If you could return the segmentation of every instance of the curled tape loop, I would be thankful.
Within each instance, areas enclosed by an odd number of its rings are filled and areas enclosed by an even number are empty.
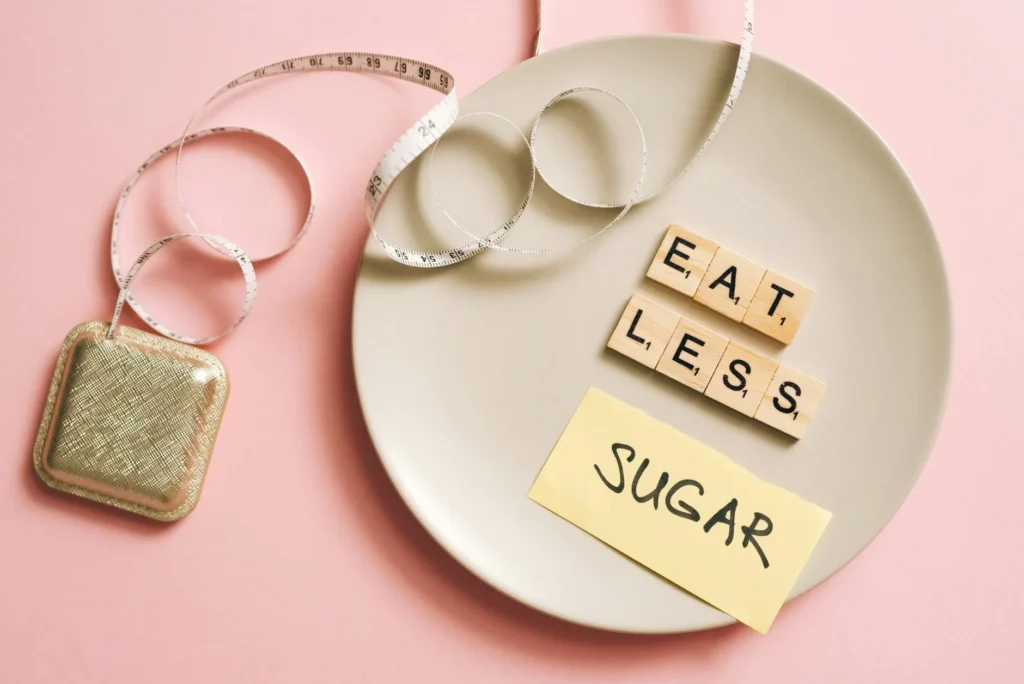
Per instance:
[[[537,167],[533,148],[520,129],[510,120],[503,116],[490,112],[477,112],[461,117],[453,126],[475,117],[492,117],[505,123],[517,133],[529,152],[531,160],[531,175],[529,185],[523,199],[511,216],[500,227],[481,238],[474,235],[464,228],[447,210],[438,195],[433,182],[433,165],[436,152],[441,143],[440,139],[432,148],[428,160],[430,188],[436,204],[450,222],[471,238],[473,242],[465,244],[455,249],[444,252],[425,253],[407,252],[400,257],[411,266],[433,267],[438,264],[438,259],[463,260],[492,247],[498,247],[497,242],[505,237],[518,222],[532,198],[535,188],[537,173]],[[379,245],[382,240],[378,237]]]
[[[121,214],[129,196],[143,173],[160,157],[176,149],[174,177],[179,203],[186,220],[194,233],[204,235],[204,242],[226,256],[234,256],[223,239],[209,239],[211,234],[203,233],[186,207],[179,182],[181,156],[185,145],[202,138],[225,133],[246,133],[261,137],[281,146],[294,158],[301,168],[310,192],[310,202],[306,220],[288,245],[276,252],[253,260],[260,261],[279,256],[293,248],[308,231],[316,211],[316,201],[311,177],[300,157],[273,136],[251,128],[235,127],[217,127],[190,133],[192,125],[202,111],[216,99],[244,84],[290,73],[316,71],[339,71],[376,74],[416,83],[442,93],[446,96],[404,134],[381,159],[367,188],[366,199],[367,214],[371,222],[393,180],[416,156],[439,138],[458,119],[458,102],[454,79],[446,70],[421,61],[374,53],[346,52],[319,54],[276,62],[249,72],[223,86],[193,114],[181,136],[173,143],[157,151],[141,164],[129,180],[119,197],[112,224],[110,254],[113,274],[126,302],[151,328],[171,338],[196,344],[206,344],[222,336],[239,325],[250,310],[253,302],[248,301],[240,317],[223,333],[209,338],[195,338],[177,333],[153,318],[136,298],[127,291],[119,264],[119,243]],[[255,297],[254,283],[251,296]],[[393,246],[392,251],[402,251]]]
[[[152,161],[176,147],[175,181],[180,207],[191,229],[219,252],[234,257],[226,240],[202,232],[187,208],[178,182],[183,148],[187,143],[206,136],[229,132],[252,133],[282,145],[299,162],[310,188],[310,206],[306,221],[290,243],[280,251],[255,261],[279,255],[294,247],[308,229],[315,213],[315,202],[308,172],[297,155],[270,135],[247,128],[212,128],[190,134],[193,123],[209,104],[223,95],[247,83],[291,73],[318,71],[336,71],[366,73],[395,78],[430,88],[443,94],[443,99],[425,114],[386,151],[371,174],[364,197],[364,208],[374,239],[389,258],[409,266],[435,268],[456,264],[489,249],[522,254],[535,254],[567,249],[596,238],[621,220],[633,206],[657,196],[686,173],[716,137],[733,109],[742,89],[751,57],[754,34],[754,0],[744,0],[744,24],[738,59],[730,90],[713,127],[698,150],[679,173],[665,185],[641,197],[640,192],[646,171],[646,141],[639,119],[621,98],[603,89],[585,86],[569,89],[553,97],[535,119],[529,140],[515,127],[529,148],[532,166],[530,187],[522,203],[505,223],[479,237],[454,219],[434,192],[435,201],[449,221],[473,241],[451,249],[433,252],[420,252],[391,243],[373,228],[376,217],[390,188],[399,174],[436,142],[459,120],[459,105],[454,79],[449,72],[429,63],[397,56],[362,52],[323,53],[279,61],[249,72],[225,84],[194,113],[177,142],[160,150],[143,163],[124,190],[118,203],[112,231],[111,252],[114,275],[122,291],[122,298],[153,328],[174,339],[192,340],[176,334],[152,319],[128,291],[117,264],[117,240],[121,209],[138,179]],[[531,199],[538,174],[544,177],[536,162],[537,134],[544,116],[556,102],[581,92],[597,92],[611,97],[627,109],[638,127],[642,143],[643,164],[636,188],[626,201],[611,203],[590,202],[571,197],[553,187],[554,191],[569,201],[589,207],[621,209],[605,227],[581,241],[553,248],[532,249],[504,247],[500,243],[518,223]],[[538,28],[534,43],[534,55],[541,52],[541,0],[537,0]],[[252,306],[247,292],[247,303],[242,316],[231,326],[236,328]],[[488,114],[513,126],[512,122],[498,114]],[[216,337],[192,342],[202,344]]]
[[[217,335],[204,338],[197,338],[178,334],[147,315],[143,315],[143,320],[155,330],[172,339],[190,344],[200,345],[209,343],[228,333],[240,324],[249,314],[253,305],[257,291],[255,271],[249,258],[239,247],[224,237],[202,233],[179,233],[162,238],[145,249],[134,262],[120,283],[119,294],[106,338],[110,340],[114,338],[125,302],[130,300],[129,290],[137,275],[150,258],[168,244],[187,238],[198,238],[209,244],[213,245],[224,254],[234,259],[240,267],[246,284],[244,302],[238,316],[229,328]]]
[[[428,170],[431,191],[437,205],[448,221],[475,241],[471,246],[477,248],[475,253],[488,248],[515,254],[538,254],[562,251],[579,246],[596,238],[620,221],[635,203],[645,178],[647,167],[647,149],[646,138],[639,120],[627,103],[613,93],[597,88],[582,86],[563,91],[550,100],[536,119],[530,140],[509,120],[493,113],[481,113],[471,114],[459,119],[459,122],[480,114],[487,114],[503,120],[513,126],[529,149],[531,161],[531,180],[525,198],[511,218],[498,230],[484,238],[478,238],[455,219],[441,201],[434,186],[433,165],[434,155],[440,144],[440,140],[431,151]],[[541,118],[555,103],[581,92],[596,92],[612,98],[626,109],[636,125],[641,141],[642,165],[636,184],[628,200],[621,205],[606,205],[590,203],[572,198],[554,187],[543,175],[536,158],[536,135]],[[520,219],[533,196],[537,174],[541,176],[557,194],[576,203],[594,207],[621,208],[620,212],[601,229],[583,239],[554,247],[542,248],[525,248],[507,247],[491,240],[491,236],[498,235],[497,240],[503,238]]]
[[[534,121],[528,144],[532,165],[530,186],[524,201],[501,227],[480,237],[456,220],[440,200],[435,187],[433,173],[433,157],[438,145],[432,149],[428,168],[429,182],[435,202],[447,220],[475,242],[448,251],[434,252],[419,252],[392,245],[373,229],[373,221],[379,208],[381,199],[396,175],[423,151],[414,147],[402,149],[403,138],[388,153],[393,156],[397,148],[403,150],[402,165],[397,167],[380,162],[390,172],[385,176],[372,176],[370,189],[382,185],[379,199],[376,194],[367,198],[367,213],[374,236],[378,244],[390,258],[411,266],[431,268],[453,265],[488,249],[519,254],[540,254],[570,249],[595,239],[616,224],[636,205],[658,196],[685,175],[717,136],[734,107],[744,84],[752,52],[754,33],[754,0],[744,0],[744,23],[737,64],[728,94],[715,123],[702,144],[680,172],[662,186],[644,195],[639,195],[647,171],[647,145],[642,125],[634,112],[623,99],[604,89],[587,86],[574,87],[558,94],[545,105]],[[573,198],[550,183],[537,163],[537,136],[544,117],[559,101],[583,92],[593,92],[611,97],[627,110],[637,127],[641,141],[642,166],[637,183],[631,195],[623,202],[602,203]],[[551,248],[511,248],[500,244],[521,218],[532,197],[537,174],[541,177],[555,193],[576,204],[595,208],[620,209],[619,213],[601,229],[581,240]],[[535,54],[540,52],[541,30],[537,30]],[[492,115],[514,125],[503,117]]]
[[[300,158],[291,150],[272,137],[254,129],[242,127],[215,127],[192,133],[156,151],[137,168],[120,194],[112,220],[110,254],[113,273],[121,293],[120,297],[125,300],[146,324],[167,337],[193,344],[206,344],[222,337],[239,325],[251,310],[255,297],[255,277],[253,273],[251,298],[249,302],[249,280],[247,276],[247,302],[238,319],[225,331],[212,337],[196,338],[180,334],[155,319],[128,290],[129,276],[122,276],[119,261],[119,248],[121,217],[129,196],[147,169],[161,157],[175,149],[180,150],[185,145],[200,139],[217,135],[232,133],[251,134],[268,140],[284,148],[300,166],[311,195],[306,219],[288,244],[274,253],[250,260],[238,247],[223,238],[205,235],[204,242],[225,256],[238,259],[235,250],[246,260],[243,272],[252,270],[251,263],[274,258],[288,251],[298,243],[308,230],[313,220],[315,205],[314,192],[309,172]],[[146,253],[158,245],[163,246],[158,240],[139,256],[143,264],[153,253]],[[131,269],[142,268],[137,259]]]

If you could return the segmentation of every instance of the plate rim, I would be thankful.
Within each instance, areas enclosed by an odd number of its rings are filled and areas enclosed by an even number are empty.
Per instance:
[[[766,61],[796,77],[821,95],[832,100],[846,110],[877,139],[885,153],[907,185],[928,229],[927,233],[935,249],[941,285],[937,290],[945,313],[944,340],[945,352],[941,383],[942,388],[937,417],[928,440],[927,453],[908,482],[899,503],[891,515],[859,550],[832,572],[787,597],[785,604],[803,595],[835,576],[863,553],[892,522],[903,507],[920,478],[934,451],[948,411],[953,366],[955,338],[954,313],[947,258],[930,214],[919,189],[902,162],[887,141],[856,108],[806,74],[769,55],[755,51],[750,61]],[[581,620],[549,607],[530,602],[512,592],[502,580],[485,571],[449,539],[445,531],[434,525],[414,497],[407,494],[403,478],[391,461],[377,446],[378,441],[374,425],[365,410],[358,361],[360,345],[355,331],[362,271],[368,247],[376,242],[371,231],[367,236],[356,270],[352,295],[351,348],[354,383],[364,423],[375,453],[395,490],[418,523],[441,549],[482,582],[518,603],[546,615],[572,624],[607,632],[626,634],[682,634],[706,631],[737,623],[736,619],[720,611],[715,619],[704,622],[701,626],[673,629],[636,627],[632,628]],[[462,98],[461,102],[483,87],[537,58],[597,44],[650,40],[659,40],[704,43],[711,45],[739,47],[736,42],[683,33],[647,33],[598,37],[565,45],[520,62],[493,76]]]

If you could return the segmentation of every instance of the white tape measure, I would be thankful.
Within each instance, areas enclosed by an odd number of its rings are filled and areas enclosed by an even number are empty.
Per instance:
[[[413,267],[434,268],[453,265],[489,249],[525,254],[532,254],[566,249],[594,239],[622,219],[634,205],[657,196],[688,171],[721,130],[741,93],[751,56],[754,34],[754,0],[744,0],[744,24],[735,74],[721,111],[706,139],[681,172],[663,186],[643,196],[639,195],[646,168],[646,142],[640,122],[625,101],[603,89],[583,86],[557,93],[537,115],[529,139],[510,121],[497,114],[481,113],[469,116],[493,116],[516,128],[530,152],[532,168],[528,191],[512,216],[497,228],[481,234],[462,225],[451,216],[434,191],[435,200],[447,219],[469,237],[468,242],[443,251],[423,252],[395,245],[373,229],[374,221],[392,184],[401,172],[439,140],[460,118],[454,76],[440,67],[409,58],[372,53],[354,52],[323,53],[279,61],[246,73],[223,86],[192,116],[179,139],[150,156],[135,172],[121,193],[114,215],[111,237],[111,258],[114,275],[123,292],[122,297],[152,328],[173,339],[200,345],[221,337],[242,322],[251,310],[256,292],[255,276],[251,279],[244,265],[272,258],[292,248],[308,230],[315,213],[315,195],[309,173],[297,155],[270,135],[248,128],[220,127],[191,132],[193,123],[208,105],[226,93],[251,82],[291,73],[318,71],[337,71],[366,73],[395,78],[427,87],[444,94],[444,98],[408,129],[382,157],[370,176],[364,199],[366,215],[376,242],[391,259]],[[255,134],[283,146],[300,164],[311,192],[308,216],[290,243],[276,253],[250,258],[226,238],[206,234],[203,239],[212,247],[242,263],[247,282],[245,302],[235,322],[221,334],[203,339],[180,335],[154,319],[127,290],[131,278],[122,275],[118,262],[118,243],[121,213],[128,197],[140,177],[156,159],[176,149],[175,178],[181,210],[194,233],[203,233],[186,207],[177,181],[183,148],[188,143],[208,136],[237,132]],[[625,202],[604,204],[576,199],[552,186],[553,190],[567,200],[590,207],[621,209],[605,227],[580,241],[558,247],[541,249],[509,248],[499,244],[516,225],[531,201],[537,175],[544,177],[536,162],[537,134],[545,114],[555,103],[583,91],[602,93],[614,99],[629,111],[641,134],[643,162],[635,190]],[[538,0],[538,29],[535,39],[535,54],[539,54],[542,34],[540,0]],[[152,246],[131,266],[131,277],[152,254]]]

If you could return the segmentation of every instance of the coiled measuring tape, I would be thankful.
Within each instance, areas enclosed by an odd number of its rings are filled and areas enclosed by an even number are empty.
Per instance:
[[[249,72],[225,84],[196,111],[177,140],[155,152],[136,170],[122,191],[115,209],[111,233],[111,262],[114,275],[124,299],[148,325],[167,337],[192,344],[204,344],[217,339],[239,325],[251,311],[257,292],[254,272],[248,266],[280,255],[294,247],[310,228],[317,206],[311,177],[298,155],[270,135],[245,127],[217,127],[191,132],[194,123],[208,105],[230,91],[252,82],[287,74],[320,71],[366,73],[398,79],[424,86],[443,94],[442,100],[428,111],[386,151],[374,169],[367,184],[364,201],[365,211],[373,236],[388,258],[412,267],[433,268],[451,266],[490,249],[521,254],[536,254],[567,249],[594,239],[619,222],[634,205],[657,197],[687,172],[717,136],[740,96],[751,57],[754,34],[754,0],[744,0],[744,22],[735,74],[720,113],[705,140],[682,170],[664,185],[641,197],[640,193],[647,167],[646,141],[640,121],[626,102],[604,89],[582,86],[557,93],[544,107],[534,121],[529,139],[509,120],[497,114],[482,112],[459,118],[459,103],[452,74],[444,69],[422,61],[397,56],[359,52],[320,53],[276,62]],[[128,197],[144,172],[158,159],[174,150],[176,155],[174,173],[180,208],[193,233],[203,233],[205,243],[239,262],[246,277],[246,297],[238,316],[226,331],[201,339],[179,334],[153,318],[128,290],[130,279],[120,271],[118,249],[121,215]],[[226,133],[242,133],[260,136],[281,146],[298,162],[309,188],[310,200],[306,219],[287,246],[269,255],[250,257],[228,239],[202,232],[186,207],[178,181],[182,152],[186,145],[199,139]],[[581,92],[594,92],[609,96],[628,111],[640,132],[642,161],[638,180],[630,196],[624,202],[600,203],[572,197],[551,184],[538,166],[536,154],[537,137],[544,115],[559,101]],[[444,206],[434,189],[432,169],[434,153],[442,136],[458,122],[477,115],[497,118],[515,129],[527,147],[531,160],[531,178],[525,197],[505,223],[481,235],[458,222]],[[465,243],[446,250],[427,252],[408,249],[392,243],[374,229],[374,221],[392,185],[401,172],[432,146],[429,169],[431,188],[435,201],[446,218],[470,239]],[[580,240],[560,246],[537,249],[505,247],[501,242],[517,224],[532,199],[537,174],[557,193],[569,201],[589,207],[621,210],[604,227]],[[538,26],[534,54],[541,53],[541,0],[537,0]],[[150,247],[128,270],[132,277],[151,255]]]

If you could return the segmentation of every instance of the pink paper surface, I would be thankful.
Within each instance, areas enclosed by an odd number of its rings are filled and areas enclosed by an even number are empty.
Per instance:
[[[870,121],[904,161],[929,206],[945,250],[956,304],[956,361],[949,412],[932,459],[905,506],[871,546],[837,576],[783,610],[768,638],[735,626],[697,635],[633,638],[566,625],[497,594],[449,558],[413,520],[384,475],[362,424],[350,363],[350,304],[355,268],[367,229],[361,207],[364,180],[379,154],[437,97],[421,89],[370,77],[324,74],[265,83],[215,109],[204,121],[248,125],[278,133],[304,157],[318,183],[320,210],[312,232],[291,256],[260,270],[260,295],[253,317],[214,350],[231,370],[232,395],[196,520],[164,528],[45,491],[34,480],[28,461],[59,341],[77,321],[109,318],[115,295],[106,259],[107,226],[122,180],[153,150],[174,138],[195,107],[229,78],[274,59],[329,49],[397,52],[451,68],[464,95],[529,54],[534,24],[533,1],[342,2],[41,0],[0,5],[0,207],[4,220],[0,297],[5,323],[0,472],[0,682],[519,682],[1019,682],[1019,617],[1024,608],[1022,369],[1014,354],[1024,347],[1020,297],[1024,218],[1019,187],[1024,149],[1024,82],[1017,50],[1024,5],[1006,0],[777,0],[759,4],[757,49],[800,69],[836,92]],[[305,191],[288,159],[267,145],[206,143],[185,160],[185,193],[202,227],[233,237],[255,253],[280,243],[305,212]],[[549,48],[597,36],[670,30],[737,39],[741,0],[548,0],[545,42]],[[210,263],[174,245],[140,278],[139,295],[192,331],[208,332],[231,317],[241,287],[232,266],[203,277]],[[135,254],[176,220],[168,164],[161,164],[128,207],[125,254]]]

